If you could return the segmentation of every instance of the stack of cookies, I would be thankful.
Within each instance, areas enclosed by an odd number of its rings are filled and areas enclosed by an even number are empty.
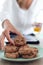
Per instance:
[[[24,38],[20,36],[16,36],[14,39],[14,45],[10,44],[12,43],[6,44],[5,49],[5,55],[4,53],[5,57],[10,58],[32,58],[36,57],[38,53],[38,49],[36,48],[30,47],[30,46],[26,44],[26,40]]]

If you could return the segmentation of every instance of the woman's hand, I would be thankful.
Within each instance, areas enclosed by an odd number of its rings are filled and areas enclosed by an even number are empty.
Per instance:
[[[18,35],[22,36],[23,38],[23,35],[12,25],[8,19],[7,19],[5,20],[4,21],[4,25],[5,29],[4,34],[8,41],[14,44],[13,40],[10,38],[10,32],[15,33]]]
[[[4,23],[4,27],[5,29],[0,37],[0,43],[2,48],[4,46],[4,42],[5,36],[9,42],[14,45],[15,45],[14,42],[10,37],[10,32],[15,33],[18,35],[23,37],[23,36],[19,31],[18,33],[18,29],[17,31],[15,27],[13,27],[13,26],[10,22],[10,21],[6,19],[6,21],[5,19],[3,25]]]

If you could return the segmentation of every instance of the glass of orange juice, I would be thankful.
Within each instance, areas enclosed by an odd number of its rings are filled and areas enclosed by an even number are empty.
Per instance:
[[[37,23],[36,25],[35,23],[34,30],[36,32],[40,32],[41,31],[42,23]]]

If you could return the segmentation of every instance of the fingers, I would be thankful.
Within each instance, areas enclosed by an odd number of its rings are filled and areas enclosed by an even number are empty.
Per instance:
[[[10,38],[10,36],[9,32],[10,34],[9,30],[5,30],[4,33],[7,39],[10,43],[14,45],[14,41]]]
[[[5,35],[2,33],[0,37],[0,49],[3,50],[4,48],[4,43]]]
[[[23,34],[21,34],[18,30],[14,29],[10,30],[14,33],[15,33],[21,37],[25,39],[27,38],[24,38]]]

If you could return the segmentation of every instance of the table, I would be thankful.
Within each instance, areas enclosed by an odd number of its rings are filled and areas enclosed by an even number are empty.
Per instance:
[[[5,61],[0,59],[0,65],[43,65],[43,58],[41,59],[29,62],[13,62]]]

